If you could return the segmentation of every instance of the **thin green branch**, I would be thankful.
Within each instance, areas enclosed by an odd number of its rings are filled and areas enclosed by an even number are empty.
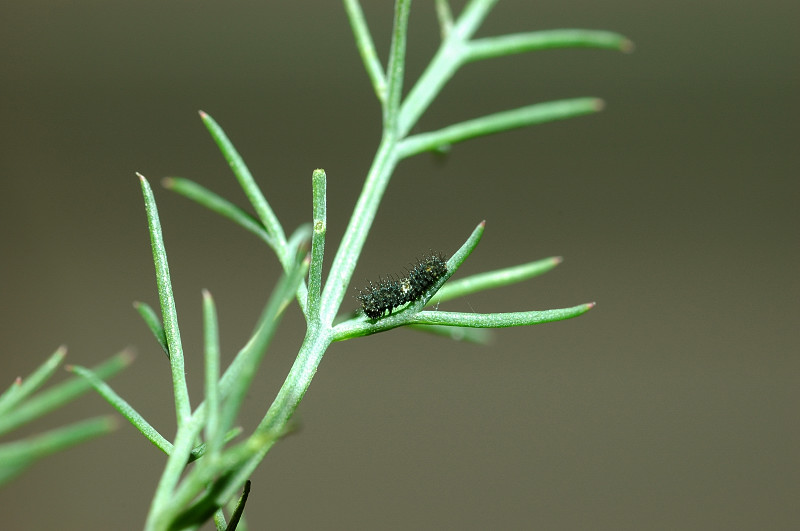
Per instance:
[[[470,39],[474,33],[482,23],[498,0],[470,0],[470,2],[464,7],[456,25],[455,30],[458,34],[458,38],[462,40]]]
[[[355,38],[357,48],[378,100],[384,106],[386,102],[387,92],[386,80],[383,68],[377,55],[376,49],[362,10],[358,0],[344,0],[344,4],[349,21]]]
[[[489,289],[494,289],[523,281],[545,273],[553,269],[564,260],[560,257],[551,257],[520,265],[474,275],[460,280],[452,281],[446,285],[429,301],[429,305],[435,305],[445,301],[461,297]]]
[[[163,325],[159,317],[151,306],[143,302],[136,301],[134,303],[134,307],[140,315],[162,348],[162,349],[169,360],[169,350]]]
[[[200,116],[229,165],[263,225],[269,234],[277,243],[277,247],[283,251],[279,253],[279,259],[285,268],[284,260],[289,260],[286,251],[286,240],[284,231],[279,221],[240,155],[228,138],[224,131],[211,116],[200,110]]]
[[[384,134],[396,135],[396,130],[398,110],[400,106],[404,74],[408,20],[411,0],[396,0],[393,32],[387,68],[387,97],[383,115]]]
[[[220,429],[220,395],[219,390],[220,368],[220,348],[217,313],[213,298],[207,290],[203,290],[204,351],[205,357],[205,389],[206,415],[205,438],[211,455],[215,457],[221,449],[225,429]]]
[[[270,236],[263,224],[254,217],[234,204],[202,186],[188,179],[176,177],[169,177],[162,180],[162,185],[166,188],[176,192],[225,217],[257,236],[270,246],[278,255],[283,251],[277,247],[275,239]]]
[[[241,452],[232,460],[230,450],[214,461],[201,460],[175,492],[177,477],[182,469],[172,468],[170,474],[177,476],[168,478],[166,469],[157,495],[152,504],[149,522],[171,522],[180,514],[193,513],[193,509],[185,509],[207,486],[208,481],[215,477],[238,478],[246,471],[253,472],[248,466],[255,467],[260,461],[250,465],[248,459],[253,459],[254,454],[263,456],[271,445],[283,433],[278,433],[274,439],[267,444],[267,436],[258,433],[258,429],[244,444],[237,447]],[[297,287],[308,271],[310,259],[306,258],[296,263],[290,274],[282,276],[269,301],[264,325],[248,343],[237,358],[236,370],[231,374],[230,390],[220,415],[220,430],[232,424],[243,399],[249,388],[258,366],[279,322],[279,317],[292,299]],[[213,503],[215,508],[223,505],[232,495],[212,498],[200,510],[207,510]],[[205,416],[198,411],[192,420],[201,423]],[[237,482],[236,489],[240,488],[249,475],[249,472]],[[224,396],[224,379],[231,372],[227,370],[220,387]],[[203,411],[207,411],[208,404],[206,403]]]
[[[312,173],[312,204],[313,228],[311,261],[309,273],[308,296],[308,319],[319,325],[319,315],[321,292],[321,281],[327,223],[326,206],[326,174],[324,170],[318,169]]]
[[[73,365],[68,367],[69,371],[74,373],[84,379],[115,409],[124,417],[150,441],[155,446],[168,455],[170,455],[174,446],[164,437],[139,413],[124,399],[120,396],[107,384],[100,378],[96,372],[80,366]]]
[[[436,12],[440,27],[441,40],[445,40],[452,30],[454,22],[451,10],[449,5],[448,0],[436,0]]]
[[[171,520],[162,516],[174,509],[173,502],[175,489],[190,457],[193,443],[199,435],[204,425],[204,417],[195,415],[186,423],[178,428],[173,449],[168,459],[152,500],[145,528],[147,530],[165,529],[166,525],[159,525]],[[201,463],[206,460],[200,460]]]
[[[497,0],[472,0],[465,7],[446,38],[442,43],[428,66],[409,92],[400,109],[397,126],[397,133],[399,138],[403,138],[414,126],[433,100],[439,94],[446,83],[458,69],[462,65],[467,43],[494,5]]]
[[[583,314],[595,307],[595,303],[591,302],[568,308],[539,311],[516,312],[483,314],[471,313],[428,311],[419,312],[411,318],[411,322],[418,324],[455,326],[479,328],[495,328],[523,326],[546,323],[573,318]]]
[[[18,403],[17,395],[21,392],[22,382],[22,378],[18,376],[9,387],[0,397],[0,416]]]
[[[603,108],[603,101],[595,98],[577,98],[530,105],[512,110],[495,113],[487,116],[462,122],[431,132],[412,135],[399,143],[398,149],[401,159],[426,151],[438,150],[464,140],[551,121],[560,120],[597,112]]]
[[[601,48],[630,52],[633,48],[632,41],[617,33],[606,31],[575,29],[552,30],[529,32],[477,39],[469,42],[466,46],[463,62],[468,62],[533,51],[557,48],[578,47]]]
[[[185,375],[183,353],[176,307],[170,277],[169,269],[157,207],[151,188],[148,182],[142,175],[137,173],[140,179],[146,209],[158,290],[166,339],[170,355],[170,362],[177,422],[179,427],[188,422],[191,414],[191,409]]]

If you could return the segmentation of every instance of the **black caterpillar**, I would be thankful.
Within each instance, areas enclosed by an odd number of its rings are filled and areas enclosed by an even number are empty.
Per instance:
[[[398,280],[394,279],[382,279],[377,286],[370,282],[368,287],[361,291],[356,298],[361,301],[364,313],[368,318],[377,319],[396,308],[406,303],[419,300],[433,285],[448,272],[446,258],[441,254],[431,254],[416,262],[406,277]]]

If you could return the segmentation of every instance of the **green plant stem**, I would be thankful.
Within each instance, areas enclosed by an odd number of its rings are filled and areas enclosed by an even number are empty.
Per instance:
[[[207,290],[203,290],[204,347],[205,361],[205,384],[206,422],[205,431],[208,451],[212,459],[216,457],[221,449],[225,428],[220,427],[220,395],[219,390],[220,368],[220,348],[217,313],[213,298]]]
[[[80,366],[73,365],[68,367],[69,370],[83,378],[92,385],[97,392],[148,439],[151,443],[168,455],[173,451],[173,445],[164,437],[139,413],[125,400],[120,396],[93,371]]]
[[[344,4],[354,35],[357,48],[361,57],[377,98],[381,105],[385,105],[387,93],[386,79],[375,48],[373,40],[360,5],[357,0],[344,0]]]
[[[533,51],[558,48],[581,47],[602,48],[630,52],[633,47],[632,41],[617,33],[604,31],[577,29],[558,29],[505,35],[472,40],[466,48],[463,62],[468,62]]]
[[[597,112],[603,108],[603,101],[596,98],[577,98],[573,99],[541,103],[501,112],[451,125],[436,131],[416,134],[408,137],[399,144],[398,150],[402,159],[426,151],[438,150],[456,143],[473,138],[556,120],[560,120]]]
[[[188,422],[191,415],[191,409],[185,375],[184,360],[176,307],[170,277],[168,262],[156,203],[150,186],[146,179],[138,173],[144,198],[151,240],[152,251],[156,272],[156,278],[162,314],[163,324],[169,350],[173,389],[177,423],[179,427]]]
[[[387,98],[383,110],[383,116],[384,134],[396,132],[396,126],[397,112],[400,106],[404,74],[407,31],[408,22],[411,0],[396,0],[393,32],[387,68]]]
[[[551,257],[524,264],[502,269],[478,274],[451,282],[442,287],[430,301],[428,305],[435,305],[445,301],[461,297],[489,289],[494,289],[520,282],[545,273],[551,270],[564,260],[560,257]]]
[[[318,321],[321,292],[321,282],[327,224],[326,203],[326,175],[324,170],[318,169],[313,172],[312,179],[312,208],[313,224],[311,260],[309,274],[308,297],[308,312],[309,320],[315,322],[318,327]]]
[[[277,217],[253,178],[243,159],[228,138],[224,131],[213,118],[201,110],[200,116],[232,170],[261,222],[272,238],[276,241],[280,259],[282,263],[291,260],[286,248],[286,239],[284,231]]]

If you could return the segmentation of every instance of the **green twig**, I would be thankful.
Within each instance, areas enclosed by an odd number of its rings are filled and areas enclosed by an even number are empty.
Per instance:
[[[321,292],[321,282],[324,253],[325,239],[327,228],[326,201],[326,175],[324,170],[318,169],[313,172],[312,179],[312,188],[313,192],[312,201],[313,228],[311,260],[309,274],[308,297],[308,315],[318,323]]]
[[[208,291],[204,289],[203,297],[204,342],[205,364],[205,386],[206,420],[205,430],[207,443],[211,456],[216,456],[221,449],[224,429],[220,427],[220,402],[219,389],[220,367],[220,351],[218,325],[216,309],[212,296]]]
[[[376,51],[374,43],[358,0],[344,0],[344,4],[355,39],[357,48],[378,100],[383,106],[386,101],[387,89],[385,75]]]
[[[188,422],[191,411],[185,375],[183,353],[177,316],[177,312],[172,288],[168,263],[155,199],[149,184],[143,175],[136,173],[139,177],[144,198],[148,222],[159,297],[161,308],[165,334],[169,351],[177,423],[179,427]]]
[[[629,52],[633,50],[633,43],[625,37],[615,32],[578,29],[559,29],[506,35],[497,37],[491,37],[473,40],[466,46],[463,61],[468,62],[499,57],[514,54],[548,49],[578,47],[601,48]]]
[[[552,257],[524,264],[502,269],[474,275],[466,278],[450,282],[446,285],[429,301],[429,305],[434,305],[449,300],[461,297],[489,289],[494,289],[519,282],[546,273],[558,265],[564,260],[560,257]]]
[[[271,237],[277,242],[278,256],[282,264],[286,267],[286,263],[289,259],[286,248],[286,241],[285,234],[281,225],[265,197],[256,183],[243,160],[221,127],[206,112],[200,111],[200,116],[229,165],[263,225]]]
[[[597,112],[603,108],[603,101],[595,98],[578,98],[535,104],[458,123],[432,132],[416,134],[408,137],[399,144],[398,149],[401,159],[426,151],[439,150],[458,142],[477,137],[556,120],[560,120]]]

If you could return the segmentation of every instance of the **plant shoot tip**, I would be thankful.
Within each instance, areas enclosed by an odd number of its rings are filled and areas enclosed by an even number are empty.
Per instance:
[[[598,304],[594,301],[591,302],[586,304],[587,308],[588,309],[592,309]]]
[[[136,357],[136,353],[133,347],[126,347],[119,355],[120,359],[125,365],[129,365]]]
[[[485,228],[486,222],[486,220],[484,220],[480,222],[479,225],[480,226]]]
[[[601,99],[596,99],[594,102],[594,110],[596,111],[600,111],[604,109],[606,105],[605,101]]]
[[[21,376],[17,376],[14,382],[14,385],[19,386],[22,384],[22,380]]]
[[[624,39],[620,44],[620,50],[624,53],[631,53],[636,50],[635,49],[635,45],[632,41],[628,39]]]
[[[162,187],[167,188],[165,189],[170,189],[174,187],[175,179],[172,177],[166,177],[162,178],[161,183]]]
[[[553,262],[557,265],[562,263],[564,260],[565,259],[561,256],[556,256],[552,258]]]

